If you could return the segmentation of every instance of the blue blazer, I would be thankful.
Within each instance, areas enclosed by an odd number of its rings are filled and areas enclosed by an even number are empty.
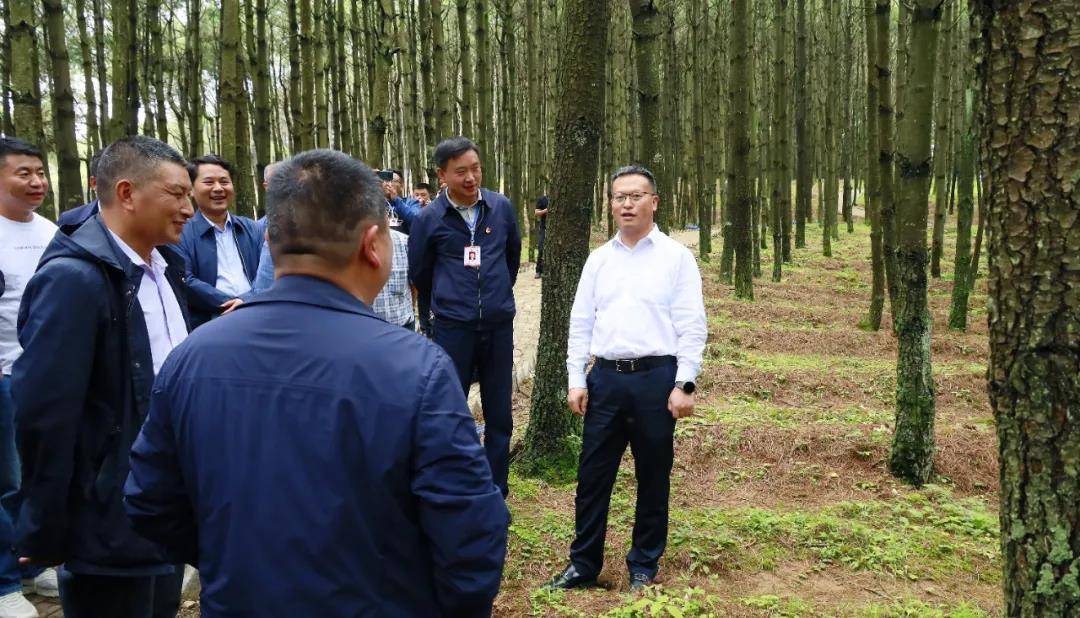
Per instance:
[[[197,565],[202,578],[202,616],[318,617],[389,616],[487,616],[499,588],[507,541],[508,511],[492,476],[453,365],[445,352],[421,336],[381,320],[362,302],[331,283],[313,277],[288,275],[235,311],[196,330],[172,352],[158,376],[147,419],[133,449],[124,503],[137,531],[164,544],[173,559]]]
[[[497,192],[481,189],[480,211],[474,238],[470,237],[468,227],[443,192],[413,220],[409,240],[409,275],[421,298],[429,298],[432,311],[437,318],[481,327],[500,325],[512,320],[516,311],[513,290],[520,264],[521,238],[512,204],[509,199]],[[471,240],[481,247],[481,266],[478,271],[463,265],[464,249]]]
[[[186,261],[187,268],[185,280],[189,288],[189,302],[193,325],[197,327],[221,313],[220,305],[231,299],[228,295],[216,289],[218,263],[214,228],[203,215],[196,213],[183,228],[179,244],[175,247]],[[248,282],[253,282],[258,268],[260,251],[263,240],[263,228],[259,223],[247,217],[232,215],[234,236]]]

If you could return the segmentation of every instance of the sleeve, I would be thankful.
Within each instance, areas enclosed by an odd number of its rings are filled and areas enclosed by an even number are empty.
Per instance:
[[[188,299],[191,308],[199,311],[213,313],[220,312],[220,305],[232,298],[218,290],[213,286],[197,278],[193,273],[193,264],[195,260],[193,245],[194,240],[190,237],[182,237],[180,243],[173,248],[184,258],[185,266],[184,282],[189,291]]]
[[[677,339],[677,366],[676,381],[694,381],[700,371],[704,350],[707,340],[707,321],[703,299],[701,279],[697,263],[690,251],[680,246],[682,252],[674,298],[670,307],[672,321]]]
[[[130,454],[130,471],[124,487],[124,506],[134,529],[141,535],[163,545],[171,558],[193,565],[197,564],[198,533],[194,511],[184,483],[178,455],[173,423],[167,364],[159,378],[152,395],[149,412]]]
[[[510,277],[511,285],[515,284],[519,272],[522,247],[522,241],[515,214],[514,208],[511,202],[507,199],[507,211],[506,216],[508,220],[508,234],[506,252],[507,265]]]
[[[412,223],[418,218],[421,213],[422,208],[418,200],[410,196],[407,200],[399,196],[395,202],[395,209],[405,224],[411,227]]]
[[[568,374],[569,388],[586,388],[585,366],[588,362],[596,310],[594,292],[597,267],[596,253],[594,252],[587,260],[581,274],[570,315],[566,362]]]
[[[16,439],[21,461],[23,502],[16,525],[17,545],[20,555],[30,557],[40,564],[59,564],[67,558],[68,506],[72,488],[77,438],[88,392],[101,319],[108,309],[97,271],[65,267],[62,262],[51,262],[31,278],[24,293],[18,319],[19,340],[25,351],[13,366],[12,387],[16,412]]]
[[[414,430],[412,494],[418,499],[420,524],[430,545],[437,597],[446,615],[461,616],[488,616],[498,591],[505,559],[509,514],[500,491],[494,484],[486,457],[477,437],[475,424],[470,414],[458,380],[447,356],[440,351],[427,380]]]
[[[432,240],[431,233],[433,216],[426,214],[417,218],[409,236],[408,247],[409,279],[416,287],[421,298],[430,299],[436,252]]]
[[[255,280],[252,287],[254,292],[261,292],[271,287],[274,281],[274,267],[273,260],[268,243],[264,242],[261,249]]]

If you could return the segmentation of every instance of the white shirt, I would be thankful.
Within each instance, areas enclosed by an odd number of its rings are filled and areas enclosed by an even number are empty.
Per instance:
[[[676,381],[694,381],[700,370],[707,333],[706,315],[703,301],[701,279],[695,258],[689,249],[662,233],[655,227],[631,249],[622,243],[619,235],[592,252],[582,271],[570,317],[567,363],[570,388],[586,388],[585,368],[590,356],[612,360],[671,355],[678,358]]]
[[[27,283],[35,272],[41,257],[57,231],[57,226],[34,212],[30,222],[18,222],[0,215],[0,271],[3,275],[3,292],[0,296],[0,373],[10,376],[15,360],[23,353],[17,337],[17,317],[22,297]]]
[[[233,298],[238,298],[251,290],[251,285],[246,276],[234,233],[234,222],[228,213],[224,227],[218,227],[200,212],[200,216],[204,217],[214,230],[217,256],[217,278],[215,284],[215,288]]]
[[[143,273],[137,296],[144,317],[153,360],[154,374],[157,375],[168,354],[186,338],[188,332],[179,303],[166,277],[167,262],[157,249],[152,249],[150,266],[118,236],[110,230],[113,238],[124,253]]]

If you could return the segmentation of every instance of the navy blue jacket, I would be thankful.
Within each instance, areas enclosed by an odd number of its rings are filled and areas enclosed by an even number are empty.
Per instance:
[[[389,205],[397,215],[402,225],[397,230],[405,234],[409,234],[413,222],[420,213],[422,208],[419,202],[414,198],[410,197],[406,199],[399,196],[392,200],[388,200]]]
[[[506,196],[481,188],[480,213],[476,224],[475,243],[481,247],[481,265],[479,269],[464,267],[464,248],[471,243],[468,227],[443,192],[413,221],[409,241],[409,276],[422,298],[430,298],[432,312],[439,319],[469,324],[478,327],[501,325],[513,319],[516,312],[513,291],[520,265],[521,239],[513,207]]]
[[[137,295],[143,272],[126,257],[97,215],[71,235],[57,234],[43,255],[37,273],[29,280],[18,316],[19,339],[25,351],[12,368],[18,445],[22,463],[22,492],[24,500],[17,523],[18,552],[46,564],[66,563],[69,570],[109,574],[111,569],[132,569],[147,573],[171,573],[160,547],[135,533],[123,509],[122,488],[128,472],[128,454],[148,410],[154,375],[149,339]],[[185,312],[183,260],[166,246],[158,248],[168,263],[166,276]]]
[[[221,313],[220,305],[232,297],[216,289],[218,270],[217,247],[214,228],[205,217],[197,212],[184,227],[177,249],[187,262],[186,282],[189,288],[189,302],[193,327],[197,327]],[[261,224],[247,217],[231,215],[235,240],[242,263],[245,275],[250,283],[254,281],[257,271],[264,232]]]
[[[454,368],[445,352],[419,335],[382,321],[363,303],[331,283],[310,276],[286,276],[234,312],[197,329],[169,357],[158,376],[148,419],[131,453],[131,472],[125,489],[128,512],[138,531],[167,545],[174,558],[198,565],[202,579],[202,616],[318,617],[488,615],[499,587],[507,537],[508,511],[490,472]]]
[[[66,211],[61,212],[57,220],[57,225],[64,234],[70,235],[84,223],[99,212],[100,208],[98,200],[96,199],[88,203]]]

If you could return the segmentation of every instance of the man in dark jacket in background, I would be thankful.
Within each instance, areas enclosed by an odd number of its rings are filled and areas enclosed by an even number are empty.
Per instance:
[[[177,558],[198,565],[202,582],[201,616],[315,617],[392,616],[488,616],[498,590],[505,554],[508,514],[480,447],[474,425],[448,356],[427,339],[377,318],[369,306],[391,274],[392,244],[380,186],[369,168],[340,152],[318,150],[302,153],[278,166],[267,193],[269,240],[278,277],[273,286],[233,312],[198,329],[170,357],[158,379],[146,424],[132,451],[126,505],[137,531],[165,543]]]
[[[433,340],[444,348],[453,360],[463,391],[468,392],[474,371],[478,369],[485,427],[485,448],[495,481],[505,496],[508,492],[509,450],[512,427],[513,320],[516,312],[513,291],[520,262],[521,240],[513,208],[506,196],[481,188],[482,175],[479,151],[474,143],[462,136],[440,142],[434,152],[438,176],[448,187],[414,221],[409,241],[410,277],[422,300],[430,299],[434,331]]]
[[[257,271],[263,238],[263,227],[250,218],[232,214],[228,211],[235,206],[235,191],[232,181],[232,164],[215,155],[206,155],[193,160],[188,166],[189,176],[192,183],[192,196],[198,211],[185,228],[177,248],[186,260],[188,270],[186,280],[190,290],[189,300],[194,328],[215,317],[236,307],[244,300],[250,297]]]
[[[59,571],[60,594],[65,617],[155,618],[176,615],[183,571],[167,561],[162,548],[134,532],[123,508],[122,489],[129,467],[128,454],[146,415],[155,374],[171,350],[187,336],[182,259],[165,245],[176,242],[193,211],[188,196],[191,186],[182,158],[172,147],[151,138],[136,136],[116,141],[103,152],[98,170],[101,211],[69,236],[57,234],[43,256],[38,270],[28,284],[19,313],[19,338],[24,351],[13,367],[13,389],[16,405],[17,439],[22,463],[24,500],[17,524],[17,547],[23,562],[45,565],[64,564]]]

